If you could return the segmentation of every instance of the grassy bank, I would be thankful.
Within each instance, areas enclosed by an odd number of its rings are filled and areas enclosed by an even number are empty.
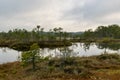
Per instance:
[[[36,71],[34,71],[31,69],[31,65],[30,65],[27,67],[23,67],[20,62],[9,63],[0,65],[0,80],[119,80],[120,72],[120,55],[116,54],[106,54],[108,53],[97,56],[85,57],[75,57],[63,59],[64,58],[56,59],[57,58],[49,59],[43,59],[41,62],[37,63],[37,67]]]
[[[96,43],[105,44],[103,43],[108,44],[116,44],[114,43],[119,44],[120,44],[120,39],[113,39],[107,38],[104,38],[100,39],[74,39],[62,41],[57,40],[55,41],[28,41],[22,42],[24,41],[10,40],[2,40],[1,38],[0,43],[0,47],[7,47],[17,50],[21,51],[25,51],[29,50],[30,46],[34,43],[38,43],[41,48],[46,48],[44,47],[52,48],[57,47],[70,46],[73,44],[71,43],[78,42],[82,42],[87,43],[85,42],[90,43],[95,42]]]
[[[34,43],[39,43],[37,44],[41,47],[39,48],[46,48],[44,47],[52,48],[57,47],[61,47],[65,45],[65,46],[69,46],[73,44],[69,41],[32,41],[28,42],[30,41],[26,42],[19,41],[13,40],[0,40],[0,47],[7,47],[17,50],[21,51],[25,51],[29,50],[31,45]]]
[[[88,38],[84,39],[72,39],[69,41],[74,42],[92,42],[105,43],[118,42],[120,43],[120,39],[108,38]]]

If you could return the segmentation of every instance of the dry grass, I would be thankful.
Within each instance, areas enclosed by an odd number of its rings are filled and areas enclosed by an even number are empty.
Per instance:
[[[65,59],[67,60],[60,59],[56,59],[46,60],[42,62],[38,63],[37,62],[37,67],[38,67],[36,71],[31,70],[31,65],[27,67],[23,67],[20,62],[9,63],[0,65],[0,80],[120,80],[119,75],[120,77],[120,55],[116,54],[102,54],[104,55],[88,57],[84,57],[80,58],[80,57]]]

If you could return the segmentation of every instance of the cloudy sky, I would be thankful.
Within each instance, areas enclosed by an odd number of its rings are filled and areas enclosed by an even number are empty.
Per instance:
[[[101,25],[120,24],[120,0],[0,0],[0,31],[8,31],[9,29],[20,28],[24,28],[28,30],[31,30],[36,27],[37,24],[41,25],[41,27],[45,28],[46,31],[50,29],[51,28],[57,27],[61,27],[65,29],[63,30],[70,31],[82,31],[92,28],[90,29],[95,29],[97,26]]]

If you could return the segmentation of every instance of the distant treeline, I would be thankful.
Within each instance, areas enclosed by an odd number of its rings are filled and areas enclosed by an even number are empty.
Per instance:
[[[28,42],[32,41],[30,42],[37,41],[56,41],[65,40],[69,40],[71,37],[71,39],[76,37],[80,37],[78,36],[82,33],[80,32],[75,32],[77,33],[71,32],[67,32],[62,30],[64,29],[60,27],[59,28],[55,28],[51,29],[47,32],[44,31],[44,28],[42,28],[39,26],[37,26],[37,27],[32,30],[33,31],[28,31],[25,29],[16,29],[10,30],[7,32],[0,32],[0,41],[4,41],[3,42],[7,40],[17,41],[24,42]]]
[[[92,38],[92,39],[97,38],[109,38],[116,39],[120,39],[120,26],[116,24],[112,24],[114,25],[103,26],[99,26],[96,30],[92,31],[94,30],[90,29],[84,32],[85,33],[81,35],[81,37],[86,39],[87,37],[87,39]]]
[[[70,40],[79,39],[77,40],[84,39],[94,39],[105,38],[120,39],[120,26],[116,24],[112,25],[104,26],[99,26],[96,30],[92,31],[94,30],[90,29],[84,32],[69,32],[63,31],[63,28],[59,27],[60,28],[55,28],[51,29],[47,32],[44,31],[44,28],[41,28],[39,25],[31,31],[28,31],[24,29],[16,29],[10,30],[7,32],[0,32],[0,39],[1,43],[2,41],[4,42],[5,40],[9,41],[7,40],[18,41],[26,42],[33,41],[50,41],[59,40],[57,41],[64,40]]]

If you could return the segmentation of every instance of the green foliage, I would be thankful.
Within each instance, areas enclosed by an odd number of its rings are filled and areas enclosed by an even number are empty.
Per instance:
[[[83,36],[85,37],[83,38],[93,38],[95,35],[93,31],[91,30],[93,29],[89,29],[89,30],[84,32]]]
[[[34,43],[34,44],[30,46],[30,50],[31,50],[34,51],[32,50],[38,51],[39,49],[39,45],[36,43]]]
[[[105,26],[100,26],[94,31],[93,32],[90,28],[87,32],[86,30],[83,35],[82,36],[82,37],[87,38],[111,38],[120,39],[120,26],[115,24],[111,25]]]
[[[37,43],[34,43],[34,44],[30,46],[30,50],[28,51],[23,52],[22,55],[22,62],[23,66],[25,66],[29,64],[32,64],[33,68],[33,70],[34,70],[36,66],[35,63],[39,61],[40,57],[39,52],[39,47]]]

